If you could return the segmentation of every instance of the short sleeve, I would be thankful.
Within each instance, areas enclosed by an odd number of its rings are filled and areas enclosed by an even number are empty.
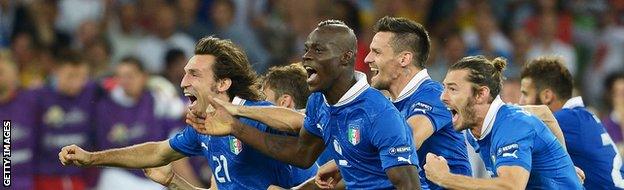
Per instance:
[[[435,132],[441,130],[445,126],[452,122],[452,116],[450,111],[446,107],[439,103],[433,101],[439,101],[439,96],[433,96],[433,94],[429,94],[422,100],[413,101],[409,108],[410,109],[406,117],[407,118],[418,115],[423,115],[429,118],[431,122]]]
[[[318,101],[319,98],[318,93],[313,93],[308,99],[303,126],[304,128],[307,132],[312,134],[321,138],[323,137],[322,132],[322,127],[320,127],[318,116],[318,103],[324,103]]]
[[[495,153],[494,168],[497,168],[501,166],[518,166],[522,167],[528,171],[531,171],[532,163],[532,158],[533,140],[535,136],[534,130],[532,130],[531,123],[523,122],[510,122],[511,124],[499,127],[503,127],[493,142]]]
[[[382,168],[385,170],[395,166],[408,165],[413,165],[418,166],[418,158],[416,154],[415,148],[412,142],[411,131],[404,119],[399,115],[398,111],[390,109],[386,109],[375,118],[369,132],[372,145],[376,147],[379,151]]]
[[[189,157],[194,156],[202,155],[202,151],[200,143],[197,139],[198,139],[198,133],[192,127],[188,126],[184,130],[176,134],[171,138],[169,139],[169,143],[172,148],[176,151],[185,155]]]

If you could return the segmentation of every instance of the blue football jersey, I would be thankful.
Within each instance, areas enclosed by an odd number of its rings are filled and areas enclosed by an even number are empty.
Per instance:
[[[561,110],[554,113],[564,135],[568,152],[575,166],[579,167],[584,171],[586,178],[583,185],[589,190],[598,189],[624,189],[624,181],[622,177],[624,173],[624,168],[622,168],[622,160],[615,145],[597,117],[586,109],[582,101],[581,97],[574,97],[566,102]]]
[[[418,160],[412,140],[411,130],[394,106],[379,91],[372,88],[366,83],[365,77],[359,76],[358,81],[335,105],[329,105],[322,93],[312,93],[308,99],[304,124],[304,129],[308,132],[323,139],[325,145],[339,167],[346,185],[348,189],[394,189],[393,185],[389,180],[385,172],[389,168],[406,165],[413,165],[418,167]]]
[[[519,166],[530,172],[527,189],[583,189],[578,179],[571,159],[556,138],[543,122],[536,117],[516,106],[508,105],[504,105],[498,96],[491,106],[486,116],[482,130],[482,138],[477,140],[479,147],[479,152],[483,160],[488,171],[493,177],[497,177],[496,168],[503,166]],[[470,135],[472,139],[475,136]]]
[[[199,156],[203,155],[208,161],[211,168],[219,189],[267,189],[269,185],[277,185],[283,187],[293,187],[314,176],[316,172],[317,166],[315,165],[308,169],[301,169],[276,160],[263,154],[257,150],[237,139],[233,136],[211,136],[201,134],[191,127],[187,127],[182,131],[171,138],[169,142],[171,147],[175,150],[187,156]],[[277,132],[257,121],[246,118],[239,118],[242,123],[256,128],[262,131],[277,134]],[[249,106],[267,106],[272,104],[264,101],[260,102],[246,101],[237,97],[233,99],[233,104]]]
[[[406,120],[413,116],[420,115],[428,117],[434,128],[434,132],[421,146],[417,151],[420,167],[424,167],[425,159],[427,153],[433,153],[439,156],[443,156],[448,162],[451,173],[469,176],[473,175],[472,173],[467,151],[464,135],[460,132],[456,132],[453,128],[451,113],[440,99],[443,87],[439,82],[431,80],[425,68],[414,76],[414,77],[402,91],[398,97],[392,102]],[[441,189],[437,185],[428,181],[430,189]],[[419,177],[425,178],[426,174],[422,170]]]

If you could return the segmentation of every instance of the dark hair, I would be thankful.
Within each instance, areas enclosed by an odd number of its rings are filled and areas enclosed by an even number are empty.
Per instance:
[[[147,72],[142,61],[135,57],[131,56],[127,56],[127,57],[122,58],[118,64],[118,65],[122,65],[123,64],[135,66],[139,71],[143,73],[147,73]]]
[[[61,66],[65,65],[76,66],[88,65],[88,63],[85,59],[84,56],[79,53],[75,51],[69,50],[62,50],[64,51],[59,51],[58,55],[56,55],[57,63],[56,61],[56,66]]]
[[[428,33],[422,25],[416,22],[406,18],[386,16],[377,21],[374,28],[374,32],[390,32],[395,34],[391,42],[391,46],[395,52],[408,51],[412,52],[415,56],[414,60],[415,60],[414,64],[419,67],[424,68],[429,56],[430,48],[430,39]]]
[[[477,56],[471,56],[465,57],[460,60],[454,64],[450,67],[449,71],[466,69],[470,72],[467,78],[469,82],[474,83],[473,90],[481,86],[487,86],[490,90],[491,102],[499,94],[502,88],[504,78],[502,73],[506,66],[506,61],[503,57],[498,57],[490,61],[483,56],[479,55]]]
[[[262,96],[257,88],[258,79],[256,73],[253,71],[246,55],[242,50],[229,40],[223,40],[212,36],[208,36],[200,39],[195,47],[195,55],[211,55],[215,56],[216,60],[213,66],[213,70],[215,79],[222,79],[229,78],[232,82],[230,87],[227,91],[228,96],[232,98],[238,96],[241,98],[249,100],[260,100]]]
[[[274,67],[270,68],[263,81],[264,88],[268,87],[275,92],[275,98],[287,94],[293,96],[297,109],[301,109],[305,108],[308,96],[310,95],[309,87],[306,81],[308,76],[303,66],[297,63],[293,64],[279,67]]]
[[[573,79],[568,69],[564,65],[562,59],[558,57],[548,56],[543,56],[530,60],[525,66],[522,70],[521,75],[521,79],[528,78],[532,79],[532,81],[538,93],[546,89],[551,89],[560,99],[565,100],[569,99],[572,95],[573,83]]]

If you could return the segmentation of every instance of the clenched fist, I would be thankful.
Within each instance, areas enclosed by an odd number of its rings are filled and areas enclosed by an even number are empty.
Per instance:
[[[58,155],[60,160],[63,165],[87,166],[90,166],[92,162],[91,157],[92,153],[86,151],[74,144],[75,145],[72,145],[66,146],[62,148]]]

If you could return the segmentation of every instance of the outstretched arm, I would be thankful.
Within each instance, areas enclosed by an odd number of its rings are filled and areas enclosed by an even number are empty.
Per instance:
[[[255,120],[259,121],[276,130],[294,133],[298,133],[303,126],[304,114],[303,114],[291,109],[281,107],[269,106],[242,106],[234,105],[228,102],[218,99],[214,99],[214,101],[223,106],[227,111],[233,115],[242,117],[246,117]]]
[[[165,165],[184,156],[171,148],[167,139],[159,142],[149,142],[122,148],[113,149],[96,152],[88,152],[75,145],[66,146],[62,148],[59,154],[59,159],[63,165],[90,166],[107,166],[129,168],[145,168],[161,166]]]
[[[303,127],[299,132],[299,136],[297,137],[269,134],[247,125],[235,118],[227,111],[225,107],[215,101],[216,100],[208,97],[208,101],[214,109],[207,111],[205,120],[190,115],[187,121],[190,124],[200,133],[211,135],[233,135],[242,141],[263,153],[276,159],[290,164],[304,168],[310,167],[316,160],[324,148],[324,143],[322,139],[309,133]]]

